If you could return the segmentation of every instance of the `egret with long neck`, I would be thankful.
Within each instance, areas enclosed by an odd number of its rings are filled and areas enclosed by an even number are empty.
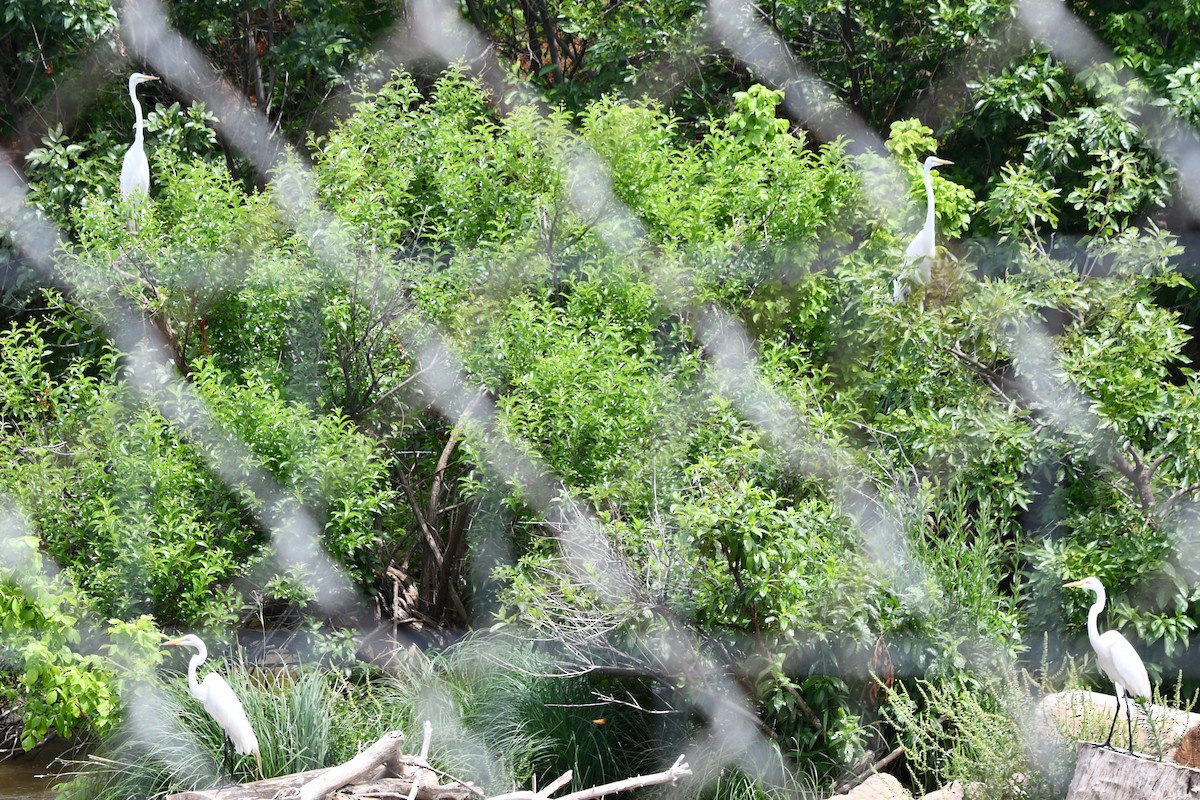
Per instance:
[[[1122,702],[1125,704],[1129,739],[1129,754],[1133,754],[1131,698],[1150,698],[1152,691],[1148,675],[1144,665],[1134,648],[1124,636],[1116,631],[1098,632],[1098,618],[1106,603],[1106,594],[1104,586],[1098,578],[1090,577],[1065,584],[1063,588],[1079,588],[1094,592],[1097,598],[1089,610],[1087,627],[1089,641],[1096,654],[1098,663],[1103,674],[1113,682],[1117,701],[1117,706],[1104,747],[1112,748],[1111,740]]]
[[[934,191],[931,171],[936,167],[955,163],[935,156],[929,156],[924,162],[923,177],[927,203],[925,224],[905,250],[906,265],[904,271],[895,281],[893,287],[893,301],[898,304],[905,302],[914,287],[923,288],[929,284],[932,278],[932,266],[936,251],[936,215]]]
[[[130,76],[128,84],[129,95],[135,111],[134,140],[124,157],[119,183],[120,194],[123,200],[137,207],[149,193],[150,179],[149,166],[144,147],[144,122],[142,109],[136,93],[137,86],[145,82],[159,80],[156,76],[135,72]],[[131,231],[136,229],[135,221],[131,215],[129,226]]]
[[[211,672],[200,682],[197,678],[197,669],[208,658],[205,643],[197,636],[190,634],[166,642],[162,646],[181,646],[191,648],[197,651],[190,659],[188,670],[189,691],[202,705],[205,710],[218,724],[223,732],[225,740],[225,769],[229,774],[230,742],[238,754],[254,754],[260,777],[263,771],[258,741],[241,703],[227,682],[217,673]]]

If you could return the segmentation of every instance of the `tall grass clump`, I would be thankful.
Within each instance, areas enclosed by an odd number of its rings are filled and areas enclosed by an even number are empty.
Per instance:
[[[433,732],[432,756],[436,766],[492,791],[505,792],[515,787],[542,786],[570,769],[573,787],[591,786],[663,769],[678,756],[677,746],[689,724],[687,716],[655,705],[652,689],[643,679],[614,678],[569,671],[533,645],[477,635],[433,656],[414,655],[372,688],[376,708],[392,710],[393,721],[417,738],[411,748],[417,750],[422,722],[430,720]]]
[[[104,741],[85,761],[73,764],[77,769],[72,779],[59,787],[58,797],[64,800],[124,800],[131,797],[155,799],[177,791],[212,787],[221,782],[219,757],[209,741],[211,720],[187,694],[185,685],[145,685],[137,689],[127,701],[126,716],[117,733]]]
[[[240,685],[234,684],[258,737],[265,776],[282,775],[332,765],[334,692],[330,685],[333,675],[309,667],[295,673],[280,671],[265,673],[250,680],[244,673],[238,673]]]
[[[88,760],[78,763],[74,777],[60,788],[62,800],[124,800],[131,797],[151,800],[182,791],[210,788],[228,779],[223,774],[224,733],[188,691],[186,675],[167,673],[159,683],[143,685],[125,699],[125,719],[116,734],[102,742]],[[259,741],[265,778],[334,764],[332,744],[337,695],[330,675],[311,667],[292,671],[249,671],[243,662],[228,670],[218,663],[217,668],[240,698]],[[233,780],[255,780],[258,776],[253,756],[235,756]]]

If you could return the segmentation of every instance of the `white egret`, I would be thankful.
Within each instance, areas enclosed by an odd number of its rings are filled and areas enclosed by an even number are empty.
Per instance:
[[[1090,644],[1095,652],[1102,673],[1113,682],[1117,699],[1117,706],[1105,746],[1112,749],[1111,740],[1123,699],[1126,707],[1129,741],[1129,753],[1133,755],[1132,725],[1130,705],[1131,697],[1149,699],[1151,695],[1151,686],[1144,664],[1129,641],[1117,631],[1107,631],[1102,634],[1098,632],[1097,619],[1106,604],[1105,588],[1099,578],[1090,577],[1065,584],[1064,588],[1086,589],[1095,593],[1097,598],[1089,610],[1087,627]]]
[[[230,741],[238,754],[254,754],[260,777],[262,774],[262,765],[258,741],[241,703],[227,682],[218,673],[210,672],[201,683],[197,681],[196,670],[207,659],[207,648],[197,635],[189,634],[166,642],[162,646],[179,646],[188,647],[196,650],[189,663],[188,672],[189,692],[200,702],[207,713],[218,723],[225,736],[225,754],[227,762],[230,755]]]
[[[934,156],[928,156],[924,163],[923,176],[927,202],[926,219],[924,225],[905,251],[906,263],[905,269],[895,281],[893,287],[893,301],[898,304],[905,302],[914,287],[924,288],[930,283],[932,276],[932,265],[936,253],[935,202],[931,170],[939,166],[950,165],[954,162]]]
[[[128,84],[130,98],[134,107],[135,117],[134,140],[124,157],[119,183],[120,194],[123,200],[137,205],[148,195],[150,183],[149,165],[144,149],[144,126],[142,109],[136,94],[136,87],[144,82],[160,80],[155,76],[135,72],[130,76]],[[136,226],[131,217],[129,229],[134,230]]]

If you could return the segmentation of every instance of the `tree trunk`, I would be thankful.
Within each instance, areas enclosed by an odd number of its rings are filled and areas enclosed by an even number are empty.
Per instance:
[[[1149,797],[1164,800],[1193,797],[1200,789],[1200,771],[1169,762],[1158,761],[1145,757],[1131,756],[1121,751],[1111,750],[1092,743],[1080,743],[1075,773],[1067,795],[1067,800],[1144,800]]]

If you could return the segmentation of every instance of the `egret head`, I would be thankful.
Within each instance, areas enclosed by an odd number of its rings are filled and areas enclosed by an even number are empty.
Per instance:
[[[1063,588],[1075,588],[1091,590],[1099,595],[1104,593],[1104,588],[1102,583],[1097,577],[1089,577],[1064,584]]]
[[[924,165],[924,170],[930,170],[936,167],[947,165],[953,165],[955,162],[932,155],[925,160]]]
[[[205,646],[200,638],[193,634],[188,634],[184,636],[164,642],[162,646],[166,647],[175,646],[189,647],[196,650],[201,651],[206,650]]]
[[[146,82],[155,81],[160,79],[156,76],[136,72],[131,74],[129,81],[129,85],[131,89],[136,86]]]

